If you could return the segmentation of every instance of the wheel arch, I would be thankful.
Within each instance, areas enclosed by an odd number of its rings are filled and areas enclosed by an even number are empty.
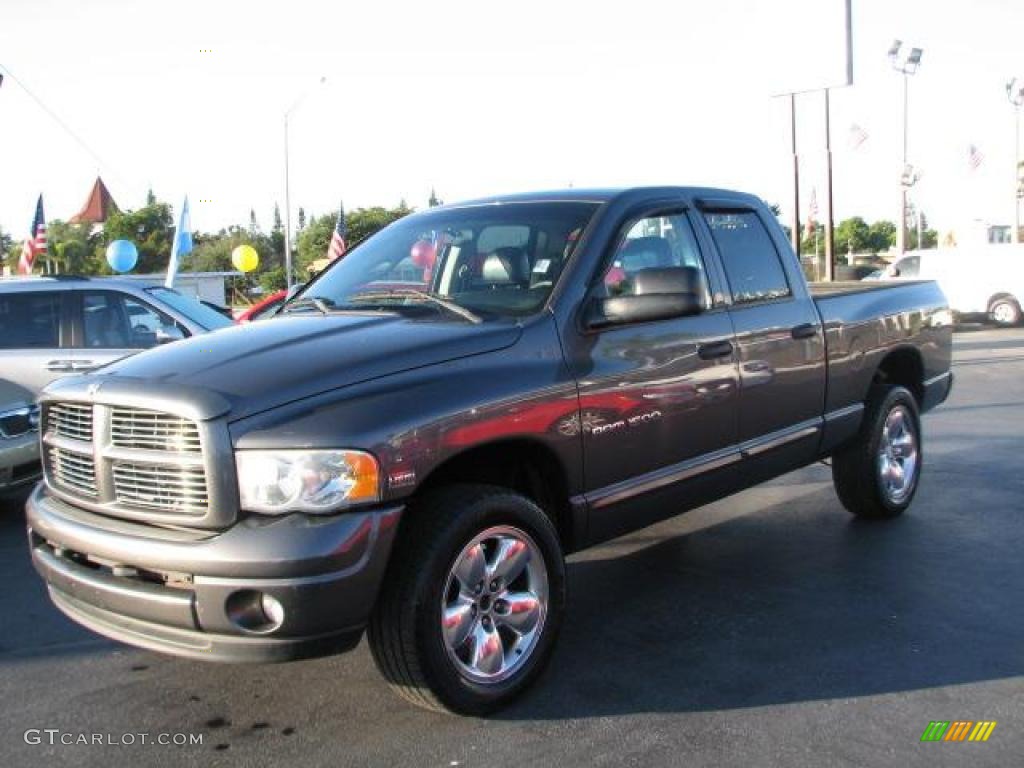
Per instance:
[[[910,346],[903,346],[888,352],[878,365],[872,384],[894,384],[905,387],[913,394],[919,406],[924,402],[924,366],[922,356],[919,350]]]
[[[458,483],[482,483],[506,488],[522,494],[536,503],[553,520],[565,552],[573,551],[583,538],[582,524],[570,503],[569,476],[566,468],[556,452],[539,440],[516,437],[469,447],[447,458],[431,470],[417,488],[416,495],[420,495],[438,487]]]

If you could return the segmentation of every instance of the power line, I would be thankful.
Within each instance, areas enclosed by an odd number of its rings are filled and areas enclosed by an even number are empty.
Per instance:
[[[19,78],[6,65],[0,64],[0,70],[4,70],[11,79],[52,119],[87,153],[95,160],[98,166],[108,172],[117,180],[124,184],[125,179],[96,152],[53,110],[46,104]]]

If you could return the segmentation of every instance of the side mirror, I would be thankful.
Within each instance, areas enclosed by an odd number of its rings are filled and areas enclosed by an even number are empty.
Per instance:
[[[176,326],[161,326],[155,333],[156,344],[160,345],[184,339],[186,335]]]
[[[595,297],[590,300],[585,317],[586,327],[593,328],[637,322],[650,321],[695,315],[703,311],[703,279],[699,270],[693,267],[662,267],[637,270],[631,278],[632,294],[610,297]]]
[[[638,322],[652,321],[699,314],[704,309],[701,297],[693,293],[667,293],[663,294],[633,295],[605,298],[596,297],[591,300],[586,312],[586,323],[588,328],[596,328]]]

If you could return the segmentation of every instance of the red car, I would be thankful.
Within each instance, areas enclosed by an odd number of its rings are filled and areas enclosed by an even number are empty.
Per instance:
[[[235,321],[240,324],[273,316],[280,308],[283,304],[287,295],[287,291],[281,290],[267,296],[261,301],[251,306],[238,315]]]

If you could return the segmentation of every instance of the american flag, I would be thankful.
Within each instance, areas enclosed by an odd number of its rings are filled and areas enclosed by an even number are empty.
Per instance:
[[[805,236],[809,238],[814,235],[816,226],[816,221],[818,213],[818,207],[816,197],[816,189],[812,188],[809,204],[808,213],[808,218],[805,229]]]
[[[19,272],[26,275],[31,274],[35,258],[39,255],[47,253],[47,242],[45,216],[44,215],[42,194],[38,199],[34,217],[28,238],[24,242],[19,262]]]
[[[968,163],[972,171],[977,170],[984,160],[984,156],[977,146],[972,143],[969,147]]]
[[[856,150],[868,139],[869,135],[860,125],[854,123],[850,126],[848,139],[849,145],[851,150]]]
[[[341,258],[344,254],[346,250],[346,243],[347,227],[345,219],[343,204],[339,210],[337,222],[332,235],[327,254],[328,260],[333,261]]]

